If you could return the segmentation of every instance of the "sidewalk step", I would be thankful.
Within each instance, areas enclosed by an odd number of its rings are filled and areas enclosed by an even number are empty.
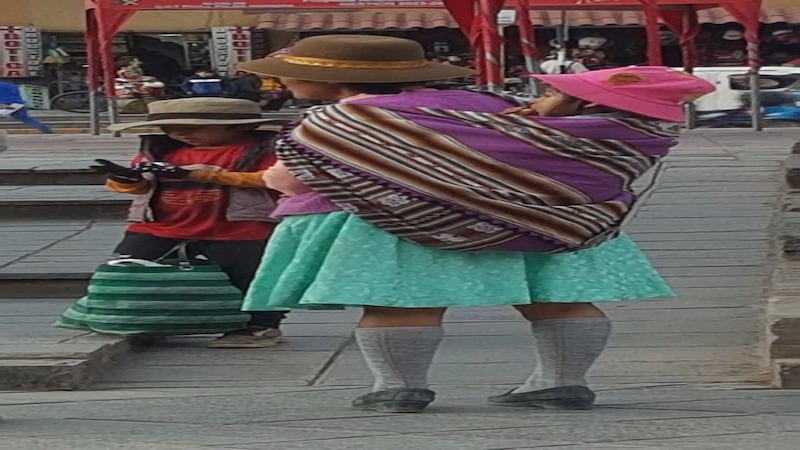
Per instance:
[[[40,345],[38,351],[32,350],[8,353],[0,353],[0,389],[39,390],[74,390],[86,388],[133,349],[133,342],[130,338],[87,334],[87,337],[94,336],[98,343],[73,345],[67,344],[56,344]],[[40,347],[48,347],[47,351]],[[61,351],[67,352],[60,356]],[[83,349],[76,352],[78,348]]]
[[[26,273],[0,273],[0,291],[5,299],[21,299],[35,297],[46,299],[60,299],[66,297],[77,299],[85,295],[89,278],[91,277],[91,273],[58,274],[51,276],[46,274]]]
[[[22,186],[45,185],[102,185],[105,179],[104,175],[99,174],[87,168],[63,169],[5,169],[0,169],[0,186]]]
[[[88,387],[91,383],[132,350],[133,340],[117,336],[105,336],[85,331],[51,327],[52,323],[67,306],[72,303],[73,299],[50,300],[44,301],[37,297],[28,297],[23,300],[11,301],[0,301],[0,341],[0,389],[49,390],[72,390]]]
[[[0,186],[0,219],[11,219],[23,217],[27,219],[44,219],[56,217],[64,219],[123,219],[132,196],[110,192],[100,185],[85,185],[83,186]]]
[[[14,220],[0,220],[0,234],[4,239],[0,241],[0,296],[7,298],[78,298],[85,293],[87,282],[96,267],[111,256],[114,248],[123,236],[125,224],[122,220],[103,221],[86,219]]]

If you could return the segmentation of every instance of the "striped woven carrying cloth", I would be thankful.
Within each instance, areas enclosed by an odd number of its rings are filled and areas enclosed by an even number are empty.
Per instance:
[[[198,264],[181,268],[171,265],[153,264],[147,261],[118,264],[110,262],[100,266],[91,278],[87,294],[67,309],[54,326],[83,329],[107,334],[128,335],[169,335],[218,333],[246,328],[249,315],[240,311],[243,299],[242,293],[230,283],[228,276],[217,266],[209,264]]]
[[[285,129],[278,143],[278,155],[296,177],[343,209],[403,239],[434,248],[463,251],[500,250],[550,253],[572,251],[594,246],[616,236],[635,199],[631,183],[652,167],[676,142],[676,127],[653,121],[625,118],[550,118],[411,107],[380,106],[380,96],[366,105],[355,102],[320,107],[310,111],[296,127]]]

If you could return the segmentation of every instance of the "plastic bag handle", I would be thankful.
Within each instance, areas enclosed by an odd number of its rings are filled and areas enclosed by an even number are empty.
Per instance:
[[[191,241],[183,241],[176,245],[160,257],[152,261],[159,263],[165,261],[168,257],[177,252],[178,258],[177,264],[182,267],[191,266],[191,261],[188,254],[188,246]]]
[[[129,263],[136,264],[147,267],[170,267],[170,265],[162,264],[152,261],[142,259],[130,258],[123,258],[121,259],[117,259],[105,262],[107,265],[114,266],[121,266]]]

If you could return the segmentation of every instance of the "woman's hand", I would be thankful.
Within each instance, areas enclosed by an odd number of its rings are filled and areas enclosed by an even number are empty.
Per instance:
[[[266,186],[289,196],[310,192],[310,188],[298,180],[291,174],[286,166],[280,160],[277,163],[263,172],[263,178]]]

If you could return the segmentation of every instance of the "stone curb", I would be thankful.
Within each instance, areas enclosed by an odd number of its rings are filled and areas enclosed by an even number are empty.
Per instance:
[[[0,389],[29,390],[76,390],[86,388],[102,374],[133,350],[135,345],[134,339],[127,337],[102,335],[87,333],[53,344],[32,344],[15,346],[0,353]]]
[[[0,271],[0,292],[4,293],[1,302],[5,299],[11,300],[31,298],[51,298],[55,299],[66,298],[72,298],[77,299],[85,295],[88,283],[93,273],[82,271],[52,273],[54,272],[34,272],[12,271]]]
[[[130,199],[121,198],[96,200],[88,199],[72,199],[67,198],[59,200],[33,199],[0,201],[0,219],[12,219],[23,217],[30,220],[45,219],[56,217],[63,219],[118,219],[123,220],[130,205]]]
[[[105,176],[89,169],[79,169],[0,169],[0,186],[29,186],[52,185],[102,185],[105,181]]]
[[[774,386],[782,388],[800,388],[800,141],[792,147],[792,154],[784,162],[785,184],[775,228],[777,247],[776,263],[768,287],[768,302],[766,308],[766,333],[769,362],[772,372]]]
[[[15,273],[0,273],[0,292],[3,292],[3,298],[11,300],[37,297],[42,298],[62,298],[66,297],[78,299],[85,294],[88,282],[92,274],[79,272],[62,274],[30,273]]]

